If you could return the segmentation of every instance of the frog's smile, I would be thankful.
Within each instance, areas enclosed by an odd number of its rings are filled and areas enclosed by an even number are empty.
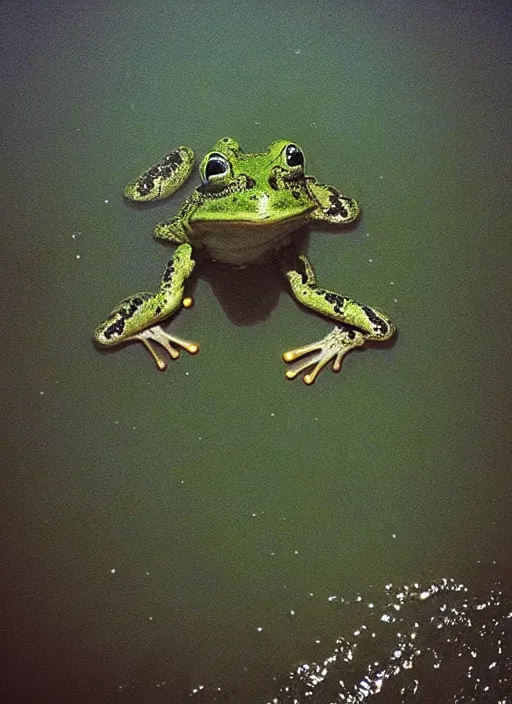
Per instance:
[[[158,293],[137,294],[120,303],[95,330],[94,339],[99,345],[110,346],[133,340],[143,342],[161,370],[166,368],[166,362],[156,350],[154,343],[163,346],[174,360],[180,353],[171,343],[183,347],[191,353],[198,352],[198,346],[165,333],[159,324],[183,306],[191,306],[191,299],[185,296],[185,283],[194,268],[193,250],[201,250],[217,261],[241,267],[275,256],[281,257],[283,270],[295,298],[304,305],[338,323],[334,330],[319,342],[287,352],[283,356],[287,362],[309,355],[285,375],[292,379],[311,366],[313,371],[303,376],[305,383],[312,383],[322,368],[332,360],[334,369],[339,370],[343,356],[353,348],[364,345],[366,341],[386,341],[394,335],[395,326],[384,314],[345,296],[318,287],[311,264],[304,255],[296,255],[295,264],[290,266],[290,256],[280,253],[293,245],[294,233],[305,224],[318,222],[342,226],[355,220],[359,213],[358,203],[332,187],[320,184],[304,172],[305,161],[303,152],[295,143],[284,140],[274,141],[264,152],[251,154],[243,151],[235,140],[229,137],[219,140],[203,159],[199,168],[201,183],[184,203],[175,217],[156,226],[154,236],[178,245],[165,270]],[[125,197],[140,202],[167,198],[185,182],[193,168],[194,154],[188,147],[178,147],[126,186]]]

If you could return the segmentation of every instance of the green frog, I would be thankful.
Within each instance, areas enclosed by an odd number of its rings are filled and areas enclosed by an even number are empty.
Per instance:
[[[305,157],[300,147],[287,140],[273,141],[265,151],[258,153],[245,153],[233,138],[222,138],[203,159],[199,167],[201,183],[184,202],[175,217],[156,225],[154,236],[177,246],[163,274],[157,293],[138,293],[122,301],[94,331],[94,339],[97,344],[108,347],[130,341],[139,341],[144,344],[161,371],[167,368],[166,358],[158,351],[162,347],[172,360],[178,357],[180,347],[192,354],[199,352],[199,345],[169,334],[159,324],[182,307],[189,307],[193,300],[185,294],[185,285],[194,268],[196,253],[202,251],[212,259],[239,268],[277,257],[296,300],[319,314],[338,322],[333,330],[322,340],[285,352],[282,357],[286,363],[298,361],[285,374],[291,380],[304,372],[303,381],[311,385],[330,360],[337,372],[346,353],[368,341],[381,342],[389,340],[395,333],[395,325],[386,315],[347,296],[320,287],[309,259],[293,250],[294,233],[304,225],[318,223],[337,227],[353,222],[360,213],[357,201],[343,195],[334,187],[318,183],[315,178],[305,175]],[[127,185],[124,194],[127,199],[137,202],[157,201],[169,197],[186,181],[194,165],[194,153],[187,147],[178,147]]]

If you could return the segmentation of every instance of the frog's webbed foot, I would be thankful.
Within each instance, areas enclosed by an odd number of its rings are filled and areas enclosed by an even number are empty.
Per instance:
[[[288,351],[283,354],[283,361],[290,363],[308,354],[307,358],[292,367],[286,374],[287,379],[293,379],[313,365],[313,370],[303,376],[303,382],[309,385],[313,384],[320,371],[333,359],[333,371],[339,372],[343,357],[351,350],[365,344],[367,335],[358,330],[342,326],[336,326],[328,335],[321,340],[305,346]]]
[[[193,355],[200,350],[197,344],[169,335],[160,326],[161,322],[175,313],[181,306],[188,308],[194,303],[190,297],[184,297],[184,283],[192,272],[195,262],[192,258],[192,246],[186,243],[179,246],[167,265],[161,280],[159,291],[155,294],[146,292],[137,294],[122,301],[95,330],[93,335],[95,343],[103,347],[110,347],[130,341],[139,341],[143,343],[161,371],[167,368],[166,360],[159,355],[152,343],[156,343],[165,349],[172,359],[179,357],[179,351],[171,343],[185,349]]]
[[[134,335],[129,339],[141,341],[153,358],[157,366],[160,371],[165,371],[167,367],[167,362],[165,358],[160,355],[152,343],[156,343],[165,349],[172,359],[177,359],[180,355],[180,351],[172,343],[184,349],[191,354],[196,354],[199,350],[199,344],[182,339],[176,336],[172,336],[165,332],[160,325],[156,325],[146,329]]]
[[[144,294],[139,294],[122,303],[96,330],[94,336],[96,342],[103,346],[109,346],[124,342],[139,341],[144,345],[152,357],[160,371],[165,371],[167,367],[167,359],[159,353],[155,343],[165,349],[171,359],[178,359],[180,355],[179,346],[191,354],[199,353],[199,344],[168,334],[157,322],[158,317],[153,325],[140,330],[140,326],[151,319],[141,318],[140,322],[134,320],[134,325],[129,325],[127,313],[133,309],[135,301],[145,302],[154,308],[154,300],[160,295]],[[193,306],[193,298],[187,297],[182,300],[181,305],[185,308]]]
[[[182,146],[170,152],[158,162],[147,169],[127,185],[124,191],[124,195],[127,199],[138,202],[162,200],[170,196],[186,181],[193,167],[194,161],[194,152],[187,147]]]

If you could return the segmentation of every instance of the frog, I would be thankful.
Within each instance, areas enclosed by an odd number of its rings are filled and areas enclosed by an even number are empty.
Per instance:
[[[346,353],[369,342],[386,342],[394,336],[397,327],[387,315],[346,295],[321,287],[309,258],[298,250],[297,233],[307,225],[338,229],[356,221],[360,214],[358,202],[332,186],[321,183],[305,173],[305,152],[294,142],[284,139],[272,142],[264,151],[255,153],[245,152],[234,138],[226,137],[217,141],[199,164],[200,184],[180,206],[176,215],[156,225],[153,236],[177,247],[166,265],[157,293],[137,293],[121,301],[93,332],[94,342],[101,347],[111,347],[136,340],[144,345],[161,371],[167,368],[169,359],[174,360],[180,356],[180,348],[193,355],[199,351],[199,345],[171,334],[163,329],[162,322],[193,303],[193,299],[185,294],[186,285],[199,259],[203,256],[234,268],[261,265],[276,259],[297,303],[334,322],[335,326],[323,339],[283,352],[283,361],[291,365],[286,372],[286,378],[293,379],[301,375],[305,385],[313,384],[321,370],[331,362],[334,371],[339,371]],[[123,197],[135,203],[155,202],[169,198],[187,181],[194,167],[194,151],[186,146],[179,146],[141,173],[126,186]]]

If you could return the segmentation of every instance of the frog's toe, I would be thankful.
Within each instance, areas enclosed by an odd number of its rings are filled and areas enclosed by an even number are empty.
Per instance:
[[[313,367],[312,371],[303,376],[303,382],[309,385],[313,384],[320,371],[333,359],[333,368],[336,372],[340,370],[343,357],[351,350],[365,344],[367,336],[360,331],[342,326],[336,326],[326,337],[321,340],[305,346],[288,351],[283,354],[283,360],[288,363],[293,362],[298,359],[307,356],[307,357],[287,371],[285,376],[289,379],[293,379],[310,367]]]
[[[159,354],[153,343],[156,343],[166,350],[171,359],[177,359],[180,355],[180,351],[172,343],[184,349],[191,354],[196,354],[199,350],[199,344],[185,340],[175,336],[172,336],[165,332],[160,325],[155,325],[142,331],[137,334],[132,336],[131,340],[137,340],[142,342],[153,358],[159,370],[164,372],[167,367],[167,360]]]

